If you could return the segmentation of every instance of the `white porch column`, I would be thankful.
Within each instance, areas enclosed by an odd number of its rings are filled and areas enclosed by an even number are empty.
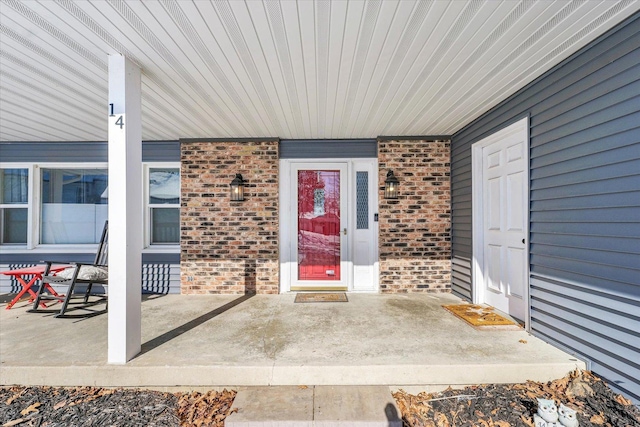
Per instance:
[[[109,278],[108,301],[108,364],[124,364],[141,351],[141,286],[143,209],[142,182],[141,102],[141,76],[140,69],[128,59],[120,55],[109,55],[109,118],[108,133],[109,191],[108,195],[109,235]]]

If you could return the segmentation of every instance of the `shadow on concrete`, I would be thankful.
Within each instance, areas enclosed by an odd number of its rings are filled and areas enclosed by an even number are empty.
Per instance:
[[[89,301],[87,303],[71,300],[63,315],[59,315],[61,306],[61,302],[57,301],[51,302],[45,310],[40,307],[36,309],[32,308],[27,310],[27,313],[42,314],[61,319],[78,319],[83,320],[102,315],[107,313],[107,301],[106,297],[99,297],[97,300]]]
[[[107,297],[102,297],[96,301],[91,302],[81,307],[72,307],[73,301],[70,305],[67,311],[64,315],[57,317],[60,318],[68,318],[79,319],[74,323],[107,313]],[[141,298],[141,302],[152,300],[165,296],[167,294],[160,294],[155,293],[151,294],[142,294]],[[94,305],[98,305],[103,303],[105,306],[103,310],[93,310],[91,307]],[[83,310],[86,312],[82,314],[73,315],[75,314],[69,314],[70,311],[73,312],[73,310]]]
[[[7,304],[15,297],[16,293],[7,293],[3,294],[0,294],[0,304]],[[19,302],[22,301],[21,299]]]
[[[389,403],[388,403],[385,408],[385,414],[389,422],[388,425],[390,427],[401,427],[403,422],[401,418],[399,416],[396,408],[393,404]]]
[[[135,357],[138,357],[179,336],[214,318],[247,300],[255,295],[255,293],[246,293],[246,294],[192,320],[165,333],[142,344],[140,353]]]

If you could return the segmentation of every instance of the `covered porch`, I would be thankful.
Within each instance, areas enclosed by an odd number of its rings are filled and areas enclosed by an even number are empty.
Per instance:
[[[584,363],[522,330],[477,330],[443,309],[441,305],[459,303],[460,299],[450,294],[350,294],[346,303],[294,303],[295,294],[267,295],[184,295],[144,296],[142,304],[142,352],[125,365],[107,364],[107,314],[87,317],[77,310],[78,317],[54,319],[52,314],[26,312],[31,306],[23,301],[10,310],[0,309],[0,384],[74,386],[78,385],[196,389],[200,388],[277,385],[384,385],[405,387],[438,388],[467,384],[520,382],[528,379],[544,381],[559,377],[576,368],[585,368]],[[97,305],[92,308],[99,314],[105,306]]]

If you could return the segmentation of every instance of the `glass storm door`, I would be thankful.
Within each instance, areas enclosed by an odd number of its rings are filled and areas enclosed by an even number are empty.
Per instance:
[[[295,168],[292,174],[295,180],[296,194],[295,236],[293,241],[297,258],[297,269],[294,273],[294,286],[303,289],[347,289],[347,279],[344,264],[347,224],[345,211],[346,165],[336,164],[318,164],[314,165],[306,165]]]

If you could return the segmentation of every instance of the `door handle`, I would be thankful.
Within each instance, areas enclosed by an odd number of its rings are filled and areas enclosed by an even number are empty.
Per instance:
[[[343,230],[343,234],[346,235],[347,235],[347,228],[344,228]]]

